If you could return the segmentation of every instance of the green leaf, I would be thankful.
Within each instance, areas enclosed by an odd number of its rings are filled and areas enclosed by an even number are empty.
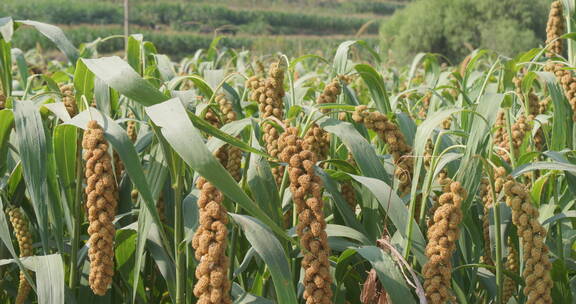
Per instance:
[[[392,110],[388,96],[382,76],[371,66],[366,64],[359,64],[354,67],[366,84],[375,103],[376,107],[380,112],[384,113],[388,113],[392,111]]]
[[[136,37],[136,35],[132,35],[128,37],[128,45],[126,53],[126,58],[128,63],[138,74],[142,75],[142,64],[141,51],[142,35],[137,35],[140,37]]]
[[[176,291],[176,268],[165,248],[162,245],[159,232],[158,227],[154,225],[150,230],[148,235],[147,246],[148,250],[160,272],[164,278],[168,289],[169,294],[171,295],[172,299],[175,299]]]
[[[535,72],[538,76],[545,84],[548,90],[554,106],[551,140],[550,145],[550,150],[558,151],[572,145],[571,141],[570,130],[572,130],[572,120],[573,112],[566,98],[562,88],[552,73],[548,72]]]
[[[265,158],[258,154],[250,155],[249,165],[247,173],[247,183],[256,202],[266,213],[271,215],[272,218],[276,223],[281,224],[281,203],[276,183],[270,167],[269,163]],[[252,146],[256,149],[262,149],[253,133],[252,140]]]
[[[536,162],[527,164],[517,167],[511,174],[512,176],[517,177],[525,173],[530,171],[541,170],[554,170],[565,171],[570,172],[576,174],[576,165],[566,163],[554,162]]]
[[[213,91],[209,84],[200,77],[195,75],[190,75],[188,76],[181,76],[175,77],[166,85],[170,89],[174,89],[177,85],[186,80],[191,80],[194,84],[203,95],[207,97],[211,97],[213,95]]]
[[[2,37],[6,42],[10,42],[13,34],[14,28],[14,26],[13,21],[11,17],[3,17],[1,18],[0,19],[0,33]]]
[[[20,49],[14,48],[13,47],[12,51],[15,63],[16,63],[20,77],[20,86],[22,87],[26,86],[26,83],[29,76],[28,68],[24,54]]]
[[[237,138],[213,126],[204,120],[193,114],[189,113],[190,118],[195,127],[223,141],[239,148],[245,151],[264,156],[269,157],[266,153],[252,147],[248,144]],[[239,125],[242,127],[247,127],[249,124],[249,120],[245,119],[234,125]]]
[[[53,142],[55,159],[56,159],[56,167],[61,185],[64,190],[68,204],[72,204],[74,199],[74,194],[76,182],[76,163],[78,155],[77,146],[78,139],[76,127],[68,125],[59,125],[54,128]],[[69,205],[70,209],[73,205]]]
[[[159,55],[155,54],[154,57],[156,59],[158,71],[159,71],[163,81],[167,82],[174,78],[175,74],[174,69],[169,57],[165,55]]]
[[[28,20],[19,20],[15,23],[33,26],[38,31],[45,36],[55,44],[57,48],[61,50],[66,56],[70,63],[75,63],[79,56],[78,51],[67,38],[64,33],[59,27],[52,25],[36,21]]]
[[[173,257],[166,251],[172,248],[167,241],[164,229],[159,229],[156,227],[163,227],[162,223],[157,221],[158,215],[156,207],[152,214],[149,208],[139,210],[141,211],[138,217],[138,237],[136,247],[136,254],[135,269],[141,269],[144,258],[144,253],[145,245],[151,243],[147,241],[152,239],[151,252],[156,263],[162,263],[161,272],[165,279],[170,296],[175,300],[175,267]],[[168,170],[166,166],[166,162],[161,147],[157,145],[152,149],[151,156],[151,164],[148,169],[148,173],[146,180],[149,186],[149,190],[154,202],[158,199],[168,176]],[[136,292],[140,282],[140,277],[139,272],[135,272],[134,275],[132,300],[136,300]],[[164,250],[153,250],[158,248],[153,245],[159,242],[163,244]],[[179,247],[179,244],[174,245]]]
[[[360,183],[367,187],[378,201],[385,212],[387,212],[388,216],[399,232],[405,240],[408,238],[407,229],[408,225],[407,220],[410,214],[405,204],[391,187],[383,181],[373,178],[348,174],[353,178]],[[409,219],[413,227],[412,243],[413,251],[419,263],[423,265],[427,260],[425,253],[426,242],[423,235],[418,226],[412,218]]]
[[[124,130],[115,122],[110,118],[94,108],[90,108],[89,110],[82,112],[66,123],[82,129],[85,129],[90,120],[96,120],[103,129],[105,133],[105,137],[120,157],[131,180],[138,190],[151,214],[152,214],[156,224],[160,226],[161,222],[157,212],[155,199],[154,200],[144,173],[134,146]]]
[[[334,60],[333,66],[336,73],[339,74],[345,74],[347,67],[348,60],[348,56],[349,48],[354,44],[358,42],[354,40],[349,40],[351,41],[346,41],[341,43],[338,48],[335,55]]]
[[[268,225],[277,233],[287,239],[288,239],[283,229],[277,224],[256,204],[243,191],[236,182],[207,148],[199,132],[193,125],[188,117],[184,108],[178,98],[174,98],[162,103],[147,107],[146,112],[150,118],[160,129],[162,134],[171,146],[189,166],[200,174],[232,200],[236,202],[250,213]],[[185,133],[187,136],[180,136]]]
[[[279,304],[292,304],[298,302],[295,291],[292,284],[292,277],[289,264],[283,248],[279,241],[274,235],[263,223],[252,217],[244,215],[234,214],[231,213],[232,218],[242,227],[247,239],[268,267],[273,280],[277,296],[277,300]]]
[[[376,272],[383,288],[385,289],[392,303],[416,303],[413,296],[406,284],[402,274],[395,264],[393,259],[387,255],[380,249],[374,246],[365,246],[357,249],[358,253],[371,263],[373,268]]]
[[[46,141],[43,124],[40,113],[36,107],[29,101],[23,100],[14,104],[14,112],[15,130],[18,137],[18,149],[22,164],[26,186],[28,192],[30,196],[38,222],[38,229],[40,233],[43,248],[44,252],[48,252],[48,243],[50,239],[48,229],[48,209],[47,200],[48,196],[47,181],[47,157],[48,151],[46,145]]]
[[[570,211],[563,212],[555,215],[547,219],[543,222],[542,221],[542,225],[545,225],[554,223],[554,222],[566,219],[575,219],[576,217],[576,210],[568,210]]]
[[[34,256],[26,259],[25,264],[34,271],[36,272],[36,279],[38,303],[44,303],[48,304],[57,303],[64,303],[64,286],[65,282],[64,275],[64,267],[61,255],[59,254],[50,254],[52,255],[40,256]]]
[[[4,40],[0,38],[0,80],[2,87],[5,96],[12,96],[12,60],[11,47],[11,43]]]
[[[7,169],[7,163],[8,147],[9,147],[8,143],[13,126],[14,120],[14,116],[12,111],[8,109],[3,109],[5,110],[0,110],[0,176],[3,176]]]
[[[74,76],[74,87],[76,91],[76,99],[78,106],[78,108],[82,110],[85,109],[85,105],[83,104],[81,96],[84,95],[88,103],[90,103],[94,96],[94,72],[93,74],[83,62],[85,61],[79,60],[76,65]]]
[[[333,199],[335,203],[336,207],[342,216],[346,225],[361,232],[363,234],[367,234],[365,228],[361,224],[356,218],[354,212],[347,203],[338,189],[335,181],[323,170],[317,167],[316,168],[316,174],[320,177],[325,188]]]
[[[363,175],[379,179],[389,183],[390,180],[374,149],[366,139],[362,137],[352,124],[327,117],[322,117],[317,120],[317,124],[324,130],[337,136],[346,146],[353,156],[359,168]]]
[[[25,269],[25,267],[15,250],[10,234],[10,230],[8,224],[8,220],[4,211],[5,209],[3,200],[1,195],[0,197],[0,238],[5,246],[8,250],[21,271]],[[26,272],[26,277],[27,281],[32,283],[32,287],[36,292],[36,287],[32,278],[29,273]]]
[[[128,282],[130,287],[132,287],[135,268],[134,266],[135,258],[137,233],[132,230],[119,230],[116,232],[115,243],[115,248],[114,257],[116,261],[116,271],[121,275],[124,280]],[[142,299],[146,299],[142,283],[138,284],[137,293]]]
[[[109,86],[115,89],[127,97],[136,101],[145,106],[150,106],[164,101],[168,99],[167,97],[145,80],[126,62],[117,56],[105,57],[97,59],[81,59],[92,72]]]
[[[274,304],[275,302],[264,298],[253,295],[249,293],[242,289],[242,287],[236,283],[233,282],[233,284],[231,292],[232,296],[234,299],[234,304]]]
[[[362,233],[352,228],[345,226],[332,224],[328,224],[326,228],[326,232],[329,237],[343,237],[347,238],[352,239],[359,242],[363,245],[368,245],[374,242],[369,239]]]

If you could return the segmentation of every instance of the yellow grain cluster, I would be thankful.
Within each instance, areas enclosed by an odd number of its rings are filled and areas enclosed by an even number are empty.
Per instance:
[[[67,84],[65,85],[61,85],[60,87],[60,91],[62,95],[62,100],[67,111],[71,117],[74,117],[77,113],[77,106],[75,97],[74,92],[74,88],[72,84]]]
[[[562,86],[564,93],[570,104],[573,111],[573,120],[576,121],[576,78],[573,77],[570,70],[566,70],[562,63],[557,63],[549,62],[544,66],[545,71],[552,72],[555,76]]]
[[[21,212],[19,208],[13,207],[7,209],[8,216],[13,228],[19,247],[20,257],[27,257],[33,255],[32,239],[32,235],[29,229],[28,221]],[[17,304],[23,304],[28,296],[31,289],[31,287],[25,277],[24,272],[20,272],[17,296],[14,303]]]
[[[319,160],[325,160],[328,156],[330,145],[330,135],[316,124],[313,124],[306,133],[303,140],[311,147],[312,151],[318,156]],[[319,104],[337,103],[338,95],[342,92],[338,78],[334,78],[324,89],[322,93],[317,97],[316,103]],[[328,109],[322,109],[321,113],[327,113]]]
[[[523,94],[521,86],[523,78],[521,77],[514,77],[513,80],[515,87],[515,92],[525,103],[528,108],[528,121],[534,121],[537,115],[542,114],[546,112],[549,101],[550,99],[546,98],[539,102],[539,97],[535,94],[532,87],[527,94]],[[541,151],[543,148],[545,138],[542,129],[538,129],[533,139],[534,140],[534,144],[537,150]]]
[[[324,104],[337,103],[337,99],[339,95],[341,92],[341,87],[339,82],[339,78],[335,78],[328,84],[327,84],[323,91],[318,97],[316,101],[317,104]],[[322,112],[326,112],[328,110],[324,109],[323,108]],[[343,81],[344,81],[348,78],[343,77]]]
[[[343,197],[352,210],[355,210],[356,208],[357,203],[355,191],[353,186],[351,182],[347,181],[341,184],[341,192]]]
[[[421,100],[421,105],[418,116],[422,119],[426,119],[432,96],[432,94],[431,92],[427,92],[425,93]]]
[[[525,281],[525,287],[523,291],[527,298],[526,304],[541,303],[545,304],[553,302],[550,294],[553,284],[550,274],[551,267],[551,263],[548,256],[548,248],[544,242],[546,235],[546,230],[538,221],[538,211],[532,204],[530,195],[526,190],[524,186],[510,178],[504,185],[504,190],[506,197],[506,203],[512,210],[512,222],[517,227],[518,235],[521,239],[521,243],[523,254],[523,260],[525,264],[522,276]]]
[[[234,178],[238,182],[241,178],[241,170],[242,150],[237,147],[228,145],[221,148],[222,152],[220,153],[226,153],[226,156],[221,156],[226,158],[226,162],[223,164],[227,170]],[[224,94],[221,94],[216,97],[216,101],[223,116],[224,124],[237,120],[237,116],[233,109],[232,103],[226,98]]]
[[[565,28],[563,14],[563,10],[562,6],[561,1],[557,0],[557,1],[552,2],[547,23],[546,32],[547,36],[546,43],[548,46],[546,54],[547,57],[551,57],[562,54],[563,44],[562,39],[557,39],[564,34]]]
[[[237,118],[236,113],[234,112],[232,103],[226,98],[225,94],[221,93],[216,96],[215,99],[223,116],[224,123],[228,123],[236,120]]]
[[[429,259],[423,268],[424,286],[426,297],[429,304],[444,303],[448,301],[456,301],[450,290],[451,282],[451,274],[452,270],[451,257],[456,248],[456,244],[459,234],[459,225],[462,219],[461,203],[465,199],[466,193],[459,182],[453,182],[444,187],[444,193],[440,196],[438,201],[439,205],[435,211],[433,216],[432,225],[427,228],[428,243],[426,247],[426,254]]]
[[[200,177],[195,185],[200,189],[200,194],[197,202],[199,209],[200,220],[198,228],[192,240],[192,246],[195,250],[195,256],[199,263],[196,269],[195,274],[198,280],[193,290],[194,294],[198,299],[197,304],[232,304],[230,293],[231,283],[228,279],[229,260],[226,254],[228,230],[226,226],[228,222],[226,210],[223,204],[224,196],[219,190],[204,178]]]
[[[341,185],[341,193],[347,203],[351,208],[351,209],[355,211],[356,210],[357,202],[355,190],[353,186],[352,181],[344,181]],[[351,153],[348,153],[348,155],[347,162],[353,166],[356,166],[356,163]]]
[[[494,265],[491,252],[490,240],[489,221],[489,213],[494,204],[492,193],[492,187],[489,182],[488,178],[483,178],[481,182],[480,191],[480,195],[482,199],[484,211],[484,214],[482,218],[483,224],[484,253],[484,255],[482,258],[483,263],[490,265]],[[502,190],[505,180],[506,171],[504,167],[497,167],[494,171],[494,183],[495,187],[494,191],[496,198]]]
[[[86,162],[85,170],[86,184],[85,192],[87,199],[86,206],[88,210],[88,219],[90,224],[88,230],[90,236],[89,243],[90,247],[89,251],[90,263],[89,285],[96,295],[104,295],[112,281],[114,273],[114,242],[115,230],[113,222],[116,211],[118,195],[112,165],[112,160],[108,151],[109,145],[104,136],[104,131],[93,119],[88,124],[83,136],[82,145],[84,152],[83,158]]]
[[[0,110],[1,110],[5,109],[6,105],[6,97],[3,92],[3,91],[0,90]]]
[[[504,111],[499,111],[496,122],[496,124],[499,128],[494,136],[494,144],[501,148],[496,151],[501,157],[505,161],[510,163],[510,137],[507,131],[506,126],[506,120]],[[525,115],[520,115],[516,121],[511,127],[512,141],[514,151],[514,155],[517,157],[519,154],[519,150],[524,140],[525,134],[531,131],[531,129],[528,120]]]
[[[508,238],[508,252],[505,265],[505,269],[510,272],[516,274],[519,270],[518,257],[518,253],[510,238]],[[513,279],[506,275],[503,282],[503,303],[508,303],[508,301],[516,292],[517,283]]]
[[[114,162],[114,167],[115,177],[118,184],[119,184],[121,177],[122,173],[123,173],[125,168],[123,163],[119,155],[116,151],[113,152]]]
[[[135,117],[134,113],[130,112],[128,115],[128,118],[132,119],[128,121],[127,124],[127,134],[130,139],[133,143],[136,141],[137,137],[136,122],[133,120]]]
[[[404,137],[397,125],[392,122],[383,114],[379,112],[367,112],[367,105],[361,105],[356,107],[352,117],[355,122],[364,124],[369,129],[375,131],[378,135],[388,146],[388,150],[392,157],[396,165],[395,174],[399,181],[399,193],[406,194],[410,189],[413,170],[413,158],[411,157],[412,149],[406,142]]]
[[[317,157],[298,136],[297,128],[290,127],[279,137],[280,159],[289,164],[288,168],[290,183],[290,187],[298,216],[298,224],[295,231],[299,237],[304,256],[302,266],[305,272],[303,281],[304,287],[304,298],[307,304],[330,304],[332,296],[331,284],[332,280],[329,270],[329,260],[330,250],[328,243],[326,231],[326,224],[323,211],[322,188],[321,179],[313,172]]]
[[[433,204],[428,210],[426,215],[427,217],[427,227],[431,227],[434,223],[434,214],[440,205],[439,202],[439,197],[437,196],[432,196]],[[446,169],[443,169],[438,175],[436,179],[443,191],[451,182],[452,184],[452,180],[448,175]],[[421,208],[421,205],[417,207],[417,208]]]
[[[204,120],[214,127],[217,128],[218,128],[221,126],[220,119],[219,119],[217,114],[210,108],[208,108],[204,116]]]
[[[251,99],[258,102],[260,115],[264,119],[274,118],[281,121],[283,120],[284,110],[283,98],[285,94],[283,86],[284,76],[284,71],[278,62],[271,64],[267,78],[263,79],[256,76],[250,78],[247,82],[247,87],[252,90]],[[266,123],[263,125],[264,133],[263,138],[266,143],[266,147],[269,155],[277,158],[279,153],[278,144],[279,133],[272,124]],[[278,184],[280,184],[283,176],[283,167],[274,167],[272,171]]]

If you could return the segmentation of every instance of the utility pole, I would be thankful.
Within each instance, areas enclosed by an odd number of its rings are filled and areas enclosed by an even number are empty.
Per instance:
[[[128,47],[129,27],[129,0],[124,0],[124,26],[125,46],[125,50],[127,53]]]

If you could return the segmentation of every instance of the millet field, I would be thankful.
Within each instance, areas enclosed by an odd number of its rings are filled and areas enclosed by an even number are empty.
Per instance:
[[[241,47],[222,46],[223,36],[210,37],[209,46],[176,57],[160,53],[160,47],[141,34],[104,36],[77,44],[58,25],[0,15],[0,303],[79,304],[120,303],[231,304],[438,304],[442,303],[519,304],[576,303],[576,4],[571,0],[550,2],[545,38],[538,47],[507,55],[485,48],[475,48],[456,62],[436,52],[419,53],[406,63],[393,64],[387,51],[361,38],[341,42],[336,48],[297,56],[278,49],[266,54]],[[248,10],[220,10],[220,14],[240,20]],[[376,6],[386,14],[405,4],[400,1]],[[42,45],[18,40],[21,33],[43,38]],[[331,10],[363,10],[365,6],[340,3]],[[369,34],[378,29],[356,16],[346,22],[364,24]],[[311,15],[300,20],[301,24],[331,22],[329,18],[315,20]],[[44,53],[46,42],[58,52],[54,57]],[[165,5],[165,13],[186,3]],[[124,47],[120,50],[103,47],[112,42]],[[199,16],[211,7],[198,5]],[[14,1],[12,7],[32,15]],[[102,4],[102,10],[116,10],[112,5]],[[265,17],[273,13],[262,10],[257,13]],[[293,26],[278,27],[290,33]]]

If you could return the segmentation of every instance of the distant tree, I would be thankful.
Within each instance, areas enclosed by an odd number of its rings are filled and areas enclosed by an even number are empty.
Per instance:
[[[490,48],[504,55],[509,55],[536,46],[544,41],[548,1],[544,0],[420,0],[411,3],[404,9],[398,11],[388,20],[383,23],[380,30],[383,50],[389,51],[393,59],[403,63],[418,52],[434,52],[441,53],[454,60],[459,60],[474,48]]]

